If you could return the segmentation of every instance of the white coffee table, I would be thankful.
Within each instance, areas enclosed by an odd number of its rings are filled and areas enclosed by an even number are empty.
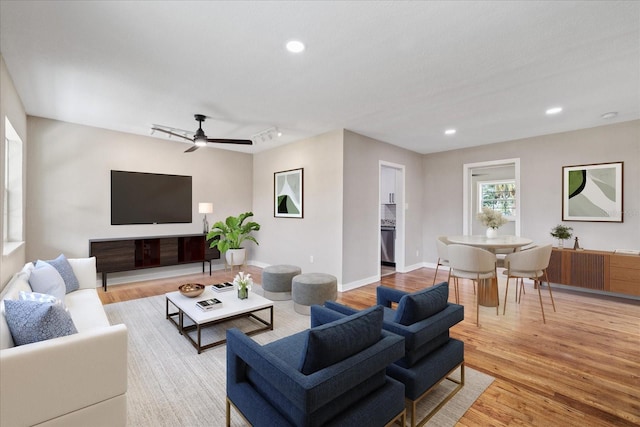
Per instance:
[[[185,336],[193,345],[199,353],[206,349],[225,343],[227,338],[202,345],[201,332],[202,328],[239,318],[247,317],[255,320],[260,324],[258,328],[243,333],[250,335],[267,330],[273,330],[274,319],[273,314],[273,301],[251,292],[248,298],[243,300],[239,299],[235,290],[226,292],[214,292],[208,284],[205,291],[200,296],[193,298],[186,297],[178,291],[166,293],[166,318],[176,326],[180,334]],[[197,307],[196,302],[215,297],[223,303],[221,307],[208,311],[204,311]],[[256,311],[269,310],[268,320],[256,315]],[[197,340],[193,339],[188,332],[193,330],[197,330]],[[186,326],[184,320],[185,316],[194,323]],[[170,312],[170,305],[174,306],[178,310]]]

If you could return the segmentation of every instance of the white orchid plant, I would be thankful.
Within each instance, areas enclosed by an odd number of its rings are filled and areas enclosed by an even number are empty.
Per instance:
[[[253,279],[252,279],[250,274],[246,274],[243,272],[239,272],[235,277],[233,281],[233,284],[240,290],[250,290],[253,284]]]

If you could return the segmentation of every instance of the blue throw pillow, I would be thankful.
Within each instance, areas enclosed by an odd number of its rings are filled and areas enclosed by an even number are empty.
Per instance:
[[[63,301],[67,290],[66,289],[64,281],[62,277],[56,269],[52,265],[41,261],[36,263],[36,265],[30,274],[28,280],[31,287],[32,291],[39,293],[51,295]]]
[[[60,254],[56,259],[44,261],[38,260],[36,266],[40,263],[45,262],[53,266],[59,273],[63,279],[67,293],[75,291],[79,289],[79,282],[70,264],[64,254]]]
[[[375,306],[357,313],[309,330],[299,369],[303,374],[308,375],[341,361],[357,353],[374,344],[380,340],[383,317],[383,306]]]
[[[58,337],[65,336],[77,333],[75,326],[69,314],[62,305],[45,302],[41,302],[26,300],[5,300],[5,317],[14,342],[17,346],[46,340]]]
[[[414,293],[404,295],[400,300],[397,307],[396,312],[395,322],[407,326],[425,319],[434,315],[443,310],[447,307],[449,292],[447,281],[439,284]]]

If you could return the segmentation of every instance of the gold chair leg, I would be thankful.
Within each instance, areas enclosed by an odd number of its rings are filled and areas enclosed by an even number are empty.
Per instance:
[[[226,398],[226,427],[230,427],[231,423],[231,416],[230,412],[231,410],[230,406],[230,402],[228,398]]]
[[[435,283],[437,276],[438,271],[440,264],[440,258],[438,258],[436,269],[434,276],[433,282],[432,285],[433,287],[435,284]]]
[[[503,311],[503,315],[505,315],[506,311],[506,307],[508,291],[508,288],[510,276],[508,274],[507,278],[505,294]],[[516,277],[516,279],[516,301],[517,299],[517,284],[518,282]]]
[[[543,305],[541,294],[540,285],[538,282],[537,278],[535,281],[535,282],[537,285],[538,295],[539,293],[539,298],[542,314],[543,319],[543,323],[547,323],[546,322]]]
[[[453,276],[454,280],[454,290],[455,300],[456,304],[460,304],[459,303],[458,284],[457,277]],[[449,269],[449,273],[447,281],[450,285],[452,276],[451,273],[451,269]]]
[[[549,292],[553,308],[554,312],[556,312],[555,304],[554,301],[553,297],[550,283],[548,278],[546,268],[544,271],[545,277]]]

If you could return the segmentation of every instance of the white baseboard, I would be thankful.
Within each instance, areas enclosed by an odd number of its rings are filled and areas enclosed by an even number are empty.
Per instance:
[[[369,284],[374,283],[380,280],[380,275],[372,276],[367,278],[348,283],[338,284],[338,292],[344,292],[358,288]]]

